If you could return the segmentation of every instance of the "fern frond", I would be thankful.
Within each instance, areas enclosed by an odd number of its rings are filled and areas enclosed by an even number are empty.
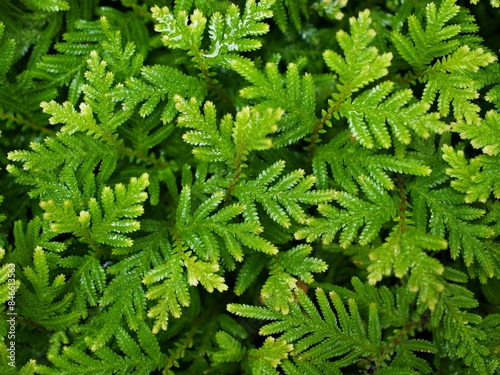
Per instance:
[[[14,39],[9,39],[5,37],[5,26],[3,22],[0,22],[0,81],[2,84],[5,79],[5,76],[9,70],[13,62],[15,54],[16,44]]]
[[[383,276],[389,276],[393,273],[397,278],[402,278],[409,274],[408,285],[409,290],[419,294],[419,301],[431,310],[435,308],[444,285],[440,277],[444,271],[443,265],[436,259],[428,255],[424,250],[443,250],[447,248],[447,242],[440,237],[417,231],[412,225],[405,224],[404,231],[401,223],[394,227],[391,233],[382,246],[375,249],[370,253],[370,258],[373,263],[368,266],[369,275],[368,280],[373,284],[381,280]]]
[[[250,59],[231,59],[231,67],[253,85],[240,89],[240,94],[243,98],[256,99],[263,108],[276,107],[282,108],[285,112],[278,129],[279,134],[272,142],[278,147],[282,147],[298,141],[312,131],[317,119],[315,115],[316,98],[313,75],[306,73],[300,78],[298,65],[294,63],[289,64],[285,75],[280,75],[276,64],[270,62],[265,65],[265,75],[258,70]]]
[[[268,337],[259,349],[250,349],[248,352],[249,360],[248,358],[249,365],[253,373],[261,375],[268,374],[280,374],[276,369],[280,364],[282,360],[287,358],[293,349],[293,345],[289,344],[284,340],[276,340],[272,337]]]
[[[382,328],[404,326],[407,321],[411,319],[411,307],[415,299],[415,294],[409,290],[404,286],[392,287],[380,286],[376,287],[368,282],[363,282],[357,277],[351,278],[352,290],[342,287],[325,284],[321,284],[325,290],[331,289],[340,296],[343,300],[354,299],[362,311],[367,311],[370,306],[375,305],[377,309],[385,312],[378,317]],[[318,303],[324,303],[321,299]]]
[[[239,271],[235,284],[234,291],[236,295],[242,295],[254,282],[259,276],[262,270],[265,266],[265,259],[262,253],[251,253],[245,258],[246,260]]]
[[[240,343],[229,334],[223,331],[219,331],[215,337],[216,342],[221,349],[211,355],[215,363],[228,362],[238,362],[243,359],[246,352],[245,348],[242,347]]]
[[[288,29],[288,24],[290,20],[296,30],[300,30],[302,27],[302,18],[309,19],[308,0],[276,0],[272,7],[273,17],[280,30],[284,33],[286,33]]]
[[[65,278],[63,274],[56,276],[51,285],[49,279],[49,266],[44,252],[39,246],[34,250],[33,263],[33,267],[27,266],[23,272],[30,285],[26,284],[21,286],[19,292],[19,299],[21,300],[19,308],[23,315],[37,324],[52,330],[57,330],[64,329],[76,323],[80,318],[80,313],[71,307],[74,297],[73,293],[63,293],[66,285]]]
[[[479,126],[471,126],[460,122],[453,125],[453,130],[459,133],[462,139],[466,139],[470,140],[472,146],[477,149],[482,149],[483,153],[487,155],[494,156],[498,155],[500,152],[500,114],[497,112],[492,110],[487,112],[484,119]]]
[[[451,255],[454,260],[461,255],[471,274],[477,274],[483,282],[488,278],[492,277],[500,271],[497,257],[491,257],[486,240],[494,235],[493,229],[486,225],[473,223],[475,220],[484,216],[485,210],[464,205],[464,196],[447,187],[437,187],[448,179],[442,170],[433,172],[433,178],[428,181],[418,176],[410,185],[410,194],[413,200],[414,217],[417,228],[426,232],[428,228],[430,233],[442,237],[447,236]],[[443,147],[448,156],[452,156],[448,148]],[[436,179],[440,182],[435,183]]]
[[[57,124],[61,123],[65,124],[61,129],[61,133],[67,133],[71,134],[77,131],[84,132],[93,135],[97,138],[108,138],[108,143],[111,134],[130,117],[131,111],[114,111],[115,104],[107,98],[110,94],[114,81],[114,74],[106,71],[106,62],[100,59],[96,51],[92,51],[88,60],[89,70],[84,74],[87,82],[82,89],[85,95],[85,103],[80,103],[80,112],[76,111],[72,105],[68,102],[63,103],[63,105],[58,104],[54,101],[41,103],[44,112],[51,115],[50,124]],[[96,120],[96,116],[99,121],[99,125]]]
[[[387,69],[392,59],[392,53],[385,53],[380,55],[377,48],[370,45],[376,34],[374,30],[370,28],[371,21],[370,12],[368,9],[359,13],[357,20],[353,16],[349,21],[351,31],[351,35],[342,30],[337,32],[336,38],[345,55],[344,59],[337,53],[331,50],[325,51],[323,55],[325,61],[328,67],[334,72],[338,74],[342,89],[346,89],[350,92],[355,92],[370,83],[388,74]]]
[[[448,116],[452,102],[454,115],[459,120],[464,119],[469,124],[479,124],[479,107],[471,102],[478,97],[478,84],[470,76],[469,72],[475,72],[480,68],[492,63],[496,60],[495,56],[481,48],[472,49],[468,46],[463,44],[459,34],[473,31],[465,24],[461,24],[458,18],[460,7],[455,4],[456,0],[442,1],[438,9],[434,3],[430,3],[426,9],[426,23],[425,30],[417,17],[413,15],[408,18],[409,38],[398,32],[393,32],[392,39],[399,53],[407,61],[426,84],[423,95],[422,100],[430,104],[434,103],[438,94],[437,102],[439,113],[443,116]],[[441,58],[432,65],[431,64],[436,58]],[[454,21],[458,23],[450,23]]]
[[[61,203],[63,199],[69,199],[79,208],[95,194],[95,187],[96,178],[92,172],[99,166],[99,172],[96,180],[100,183],[105,181],[114,169],[117,162],[118,156],[113,148],[94,139],[85,138],[79,134],[60,134],[57,138],[47,137],[44,143],[32,142],[31,147],[32,151],[13,151],[7,155],[11,161],[24,163],[22,169],[10,164],[6,168],[21,183],[32,187],[31,196],[54,200]]]
[[[129,373],[150,373],[163,367],[166,358],[165,354],[161,353],[157,339],[149,330],[145,323],[141,323],[140,327],[136,335],[133,336],[121,327],[116,332],[116,342],[117,346],[114,350],[106,348],[99,349],[92,353],[88,353],[85,349],[77,345],[63,346],[58,342],[50,349],[53,353],[50,360],[55,368],[59,373],[83,374],[94,374],[99,372],[116,373],[124,372]],[[37,372],[41,374],[52,374],[55,369],[41,365],[37,365]]]
[[[318,177],[318,187],[325,188],[331,176],[335,185],[344,189],[351,194],[357,194],[359,190],[357,180],[359,173],[369,176],[389,191],[393,189],[395,185],[390,173],[403,173],[409,175],[416,175],[425,176],[431,173],[430,167],[422,165],[420,161],[407,158],[403,159],[384,153],[376,153],[363,147],[360,147],[358,143],[354,141],[347,131],[345,131],[335,136],[328,144],[319,146],[315,152],[312,166],[316,176]],[[331,173],[330,175],[327,170],[327,165],[330,165]]]
[[[425,30],[416,16],[412,15],[407,19],[408,27],[411,39],[395,31],[392,36],[394,44],[404,59],[417,69],[421,69],[437,57],[441,57],[452,52],[459,46],[459,41],[452,39],[462,31],[460,25],[455,24],[447,25],[447,23],[457,15],[460,9],[455,0],[447,0],[442,3],[438,10],[435,3],[430,3],[426,8],[426,15],[425,13],[426,25]]]
[[[451,182],[451,186],[458,191],[466,194],[465,201],[469,203],[477,201],[484,202],[492,195],[496,198],[500,198],[500,185],[497,180],[500,169],[500,161],[497,156],[481,155],[469,160],[466,159],[462,150],[455,151],[451,146],[444,145],[443,150],[443,157],[445,161],[449,163],[451,168],[447,169],[446,173],[455,179]]]
[[[466,365],[474,368],[477,372],[487,374],[493,374],[500,364],[497,357],[484,345],[487,338],[485,332],[480,329],[482,318],[478,315],[465,310],[477,307],[477,301],[474,297],[473,293],[462,286],[457,284],[447,283],[442,295],[432,315],[431,324],[435,327],[441,322],[443,331],[438,336],[437,340],[448,346],[442,348],[451,359],[463,358]]]
[[[328,190],[310,191],[315,181],[314,176],[308,176],[304,177],[305,172],[300,169],[292,172],[284,176],[273,185],[271,185],[281,174],[285,167],[285,162],[280,160],[267,169],[261,172],[256,179],[242,182],[236,187],[232,193],[240,202],[246,206],[245,216],[252,220],[258,220],[258,216],[255,205],[256,202],[260,203],[272,220],[284,227],[287,228],[291,225],[290,216],[294,218],[297,222],[302,223],[306,222],[306,215],[299,203],[312,204],[316,205],[326,203],[333,199],[334,193],[332,190]]]
[[[344,13],[340,10],[346,6],[349,0],[321,0],[312,5],[314,9],[316,9],[319,14],[326,17],[330,19],[339,21],[343,19]]]
[[[430,106],[424,102],[418,102],[412,103],[413,97],[411,89],[396,92],[389,96],[393,89],[393,82],[386,81],[364,92],[353,100],[347,100],[341,105],[339,113],[348,120],[349,128],[356,139],[365,147],[373,148],[376,144],[388,149],[392,144],[391,138],[403,144],[409,144],[411,140],[410,129],[421,137],[428,137],[430,133],[442,133],[449,128],[445,123],[441,122],[437,113],[428,113]],[[420,118],[419,122],[412,122],[411,118]],[[387,124],[391,128],[392,137],[388,133]],[[333,101],[329,104],[333,107]]]
[[[108,187],[103,188],[99,201],[93,197],[87,202],[87,210],[81,210],[78,214],[71,200],[66,200],[60,204],[52,200],[48,201],[43,201],[39,204],[45,212],[44,219],[51,222],[50,230],[54,233],[72,233],[91,245],[98,244],[105,244],[116,247],[130,247],[134,242],[124,234],[136,231],[140,228],[139,221],[133,220],[144,213],[141,203],[147,199],[147,195],[144,191],[148,184],[148,176],[145,174],[139,178],[131,178],[128,188],[121,184],[116,185],[114,191]]]
[[[233,219],[242,214],[246,207],[242,204],[231,204],[210,215],[224,199],[224,193],[220,191],[214,194],[200,205],[192,215],[191,210],[191,203],[190,188],[186,185],[181,193],[177,213],[175,230],[179,233],[179,239],[186,243],[194,252],[204,260],[215,261],[219,259],[221,250],[226,251],[237,261],[241,261],[243,257],[242,249],[240,244],[255,250],[268,254],[276,254],[279,250],[272,244],[257,235],[263,230],[258,223],[249,221],[238,223],[230,223]],[[225,247],[219,250],[218,241],[214,234],[224,241]]]
[[[346,192],[336,192],[333,199],[345,209],[340,209],[334,206],[322,204],[318,206],[318,210],[324,218],[311,218],[306,220],[306,227],[298,230],[295,234],[295,239],[306,239],[309,243],[321,237],[324,244],[328,244],[333,241],[337,232],[341,232],[339,239],[340,245],[344,248],[351,244],[358,236],[358,229],[364,226],[363,230],[359,236],[359,244],[364,245],[370,243],[384,224],[391,220],[396,216],[397,208],[397,201],[390,196],[386,191],[369,177],[361,174],[358,178],[358,182],[362,189],[367,195],[368,201]]]
[[[309,256],[313,249],[308,245],[299,245],[287,251],[282,251],[273,259],[269,263],[270,275],[264,284],[261,290],[261,296],[263,301],[267,306],[280,311],[284,314],[288,314],[290,310],[290,304],[295,301],[294,292],[298,287],[298,281],[297,277],[304,283],[309,284],[315,281],[311,273],[320,273],[325,271],[329,267],[326,263],[320,259]]]
[[[194,97],[189,102],[176,95],[176,108],[183,114],[177,120],[179,126],[193,129],[184,134],[183,138],[187,143],[197,146],[192,150],[196,157],[207,162],[221,161],[232,165],[237,169],[241,168],[251,150],[263,150],[271,148],[272,144],[271,138],[267,138],[268,134],[276,132],[277,128],[276,124],[281,118],[284,112],[280,109],[276,110],[270,109],[261,112],[255,108],[246,107],[237,113],[235,119],[228,113],[217,127],[215,106],[210,102],[206,102],[204,106],[204,113],[202,114]]]
[[[54,12],[69,10],[69,5],[68,1],[62,0],[50,0],[46,1],[32,0],[27,0],[26,2],[27,6],[32,7],[32,8],[45,11]]]
[[[228,310],[236,315],[274,321],[263,326],[260,331],[261,335],[281,334],[278,338],[293,345],[292,357],[290,361],[285,361],[282,365],[284,369],[289,369],[291,374],[311,368],[311,373],[341,373],[340,369],[365,359],[376,358],[383,349],[382,336],[378,309],[375,304],[370,304],[366,320],[362,319],[358,306],[354,299],[349,299],[346,308],[339,295],[333,292],[327,297],[322,289],[317,289],[316,294],[319,310],[315,305],[300,289],[296,293],[300,307],[293,304],[289,314],[281,316],[271,313],[271,309],[232,304],[228,305]],[[414,351],[434,351],[433,347],[426,342],[413,340],[403,340],[399,350],[405,350],[410,353]],[[405,364],[401,369],[423,368],[423,363],[417,359]]]
[[[12,264],[4,264],[0,269],[0,301],[3,305],[7,302],[7,311],[10,312],[15,312],[15,294],[20,286],[20,281],[14,278],[16,269],[15,264],[11,263]],[[5,254],[5,250],[2,248],[0,248],[0,261],[4,258]],[[9,298],[12,302],[8,303]]]
[[[127,274],[122,274],[115,277],[108,283],[106,288],[99,301],[99,305],[102,310],[100,316],[93,320],[90,327],[87,327],[85,342],[92,351],[95,351],[106,346],[111,338],[116,336],[116,331],[124,326],[124,319],[128,328],[133,331],[137,331],[142,323],[146,315],[146,297],[141,283],[141,279],[137,272],[131,273]],[[121,298],[125,292],[130,297],[127,299]]]
[[[500,370],[500,296],[500,179],[500,68],[495,51],[495,18],[489,8],[496,0],[474,6],[459,0],[372,1],[318,0],[165,0],[154,6],[155,0],[0,0],[0,301],[0,374],[288,374],[465,374],[496,375]]]
[[[58,264],[65,268],[73,268],[73,271],[71,281],[76,281],[80,283],[80,286],[77,290],[77,297],[80,297],[87,301],[90,306],[97,306],[99,295],[104,291],[106,284],[106,276],[103,268],[99,261],[95,256],[88,255],[83,257],[75,256],[70,256],[59,259]],[[81,314],[86,316],[86,310]]]
[[[179,95],[183,97],[194,97],[200,102],[206,95],[206,87],[197,79],[193,77],[187,76],[176,69],[166,66],[159,66],[147,66],[142,68],[140,77],[132,77],[126,81],[124,86],[116,88],[113,93],[113,97],[118,101],[123,101],[122,106],[124,110],[128,110],[138,106],[140,102],[144,102],[137,111],[142,118],[148,116],[158,107],[158,103],[168,100],[161,114],[161,120],[165,124],[173,120],[176,112],[174,96]]]
[[[177,318],[181,316],[181,306],[187,307],[190,303],[190,298],[187,279],[184,274],[182,259],[178,256],[173,255],[163,264],[156,267],[145,275],[142,282],[148,285],[164,280],[161,284],[150,287],[146,294],[147,299],[158,299],[159,301],[157,305],[149,309],[148,317],[155,318],[155,322],[153,326],[153,332],[157,333],[161,330],[167,330],[169,315]]]
[[[231,4],[224,15],[218,12],[213,13],[209,20],[197,9],[188,17],[186,10],[181,10],[174,14],[166,7],[160,8],[156,6],[152,8],[153,16],[158,23],[155,27],[156,31],[163,34],[162,40],[165,45],[171,48],[187,50],[191,56],[195,57],[195,64],[202,70],[218,64],[224,64],[225,60],[236,52],[252,51],[260,48],[261,43],[250,37],[264,34],[268,32],[269,26],[261,21],[272,16],[270,9],[275,0],[262,0],[258,3],[253,0],[247,0],[242,15],[236,5]],[[207,23],[210,42],[210,47],[206,51],[201,48],[202,37]]]

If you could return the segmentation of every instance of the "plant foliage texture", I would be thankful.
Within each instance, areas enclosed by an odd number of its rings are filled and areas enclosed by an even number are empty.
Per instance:
[[[252,375],[351,374],[401,375],[405,374],[500,374],[500,129],[499,0],[433,0],[1,0],[0,5],[0,314],[0,374],[248,374]]]

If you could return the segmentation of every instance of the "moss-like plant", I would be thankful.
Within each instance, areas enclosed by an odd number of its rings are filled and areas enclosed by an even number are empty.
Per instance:
[[[0,2],[0,258],[0,299],[5,303],[0,312],[0,373],[5,374],[432,374],[499,374],[500,354],[500,78],[497,1],[419,0],[344,1],[340,0],[5,0]]]

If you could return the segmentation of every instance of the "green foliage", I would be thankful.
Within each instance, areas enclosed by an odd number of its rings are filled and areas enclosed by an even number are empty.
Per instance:
[[[454,0],[448,0],[442,2],[439,8],[432,2],[426,7],[426,24],[424,29],[421,22],[413,15],[408,18],[408,27],[410,38],[395,31],[392,36],[397,50],[412,68],[415,74],[414,79],[419,79],[426,83],[422,99],[429,104],[435,102],[438,92],[437,104],[439,112],[442,116],[448,116],[452,102],[454,117],[458,120],[464,119],[467,123],[477,125],[480,121],[479,111],[480,107],[471,101],[479,97],[478,86],[470,73],[475,72],[496,60],[496,56],[480,47],[474,48],[478,40],[474,38],[470,38],[468,34],[478,30],[471,17],[460,17],[460,7],[456,5]]]
[[[363,319],[355,299],[349,298],[347,302],[348,310],[338,293],[332,292],[327,297],[322,289],[316,289],[316,297],[319,308],[302,292],[297,293],[298,305],[294,305],[290,313],[286,315],[276,314],[265,308],[241,305],[229,305],[228,310],[241,316],[273,321],[261,327],[260,333],[264,335],[281,334],[280,339],[293,344],[293,360],[286,360],[281,365],[286,373],[325,373],[340,374],[342,368],[347,367],[361,357],[374,364],[383,373],[389,371],[411,371],[418,370],[422,373],[430,373],[430,367],[412,352],[437,352],[429,341],[408,338],[391,342],[390,339],[386,342],[382,340],[382,329],[387,327],[381,325],[378,308],[374,302],[367,306],[367,318]],[[397,354],[391,363],[387,363],[383,358],[386,351]]]
[[[240,95],[247,99],[259,99],[259,106],[264,108],[269,107],[281,108],[286,111],[278,127],[279,135],[272,140],[276,146],[284,146],[303,138],[312,131],[317,120],[315,115],[316,99],[313,75],[306,73],[301,79],[298,65],[294,63],[289,63],[285,77],[280,76],[277,64],[270,62],[266,64],[264,76],[251,60],[233,59],[230,67],[254,85],[240,90]]]
[[[500,69],[495,22],[499,21],[498,1],[421,0],[417,1],[271,0],[9,0],[0,2],[0,295],[0,374],[380,374],[497,374],[500,370],[500,243]]]
[[[5,76],[9,69],[12,63],[14,56],[16,47],[15,40],[11,39],[6,39],[4,35],[5,33],[5,25],[0,22],[0,34],[1,46],[0,63],[1,67],[0,74],[1,79],[0,82],[2,82],[5,80]]]
[[[248,0],[242,13],[235,4],[231,4],[227,9],[224,15],[215,11],[208,20],[198,8],[189,17],[185,9],[173,13],[168,7],[159,8],[155,6],[152,10],[152,16],[158,23],[155,27],[156,31],[162,34],[162,41],[168,48],[186,50],[188,55],[193,57],[194,64],[203,71],[217,64],[222,64],[235,52],[252,51],[261,48],[261,42],[249,37],[268,33],[269,25],[261,21],[272,16],[270,9],[275,0],[262,0],[257,3],[253,0]],[[201,47],[207,21],[210,45],[206,50]]]

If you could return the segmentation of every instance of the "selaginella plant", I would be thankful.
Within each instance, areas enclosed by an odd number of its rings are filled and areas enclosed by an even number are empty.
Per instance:
[[[0,315],[0,374],[395,374],[496,374],[500,373],[500,78],[497,1],[409,0],[350,1],[344,0],[4,0],[0,2],[0,221],[0,299],[4,302]]]

